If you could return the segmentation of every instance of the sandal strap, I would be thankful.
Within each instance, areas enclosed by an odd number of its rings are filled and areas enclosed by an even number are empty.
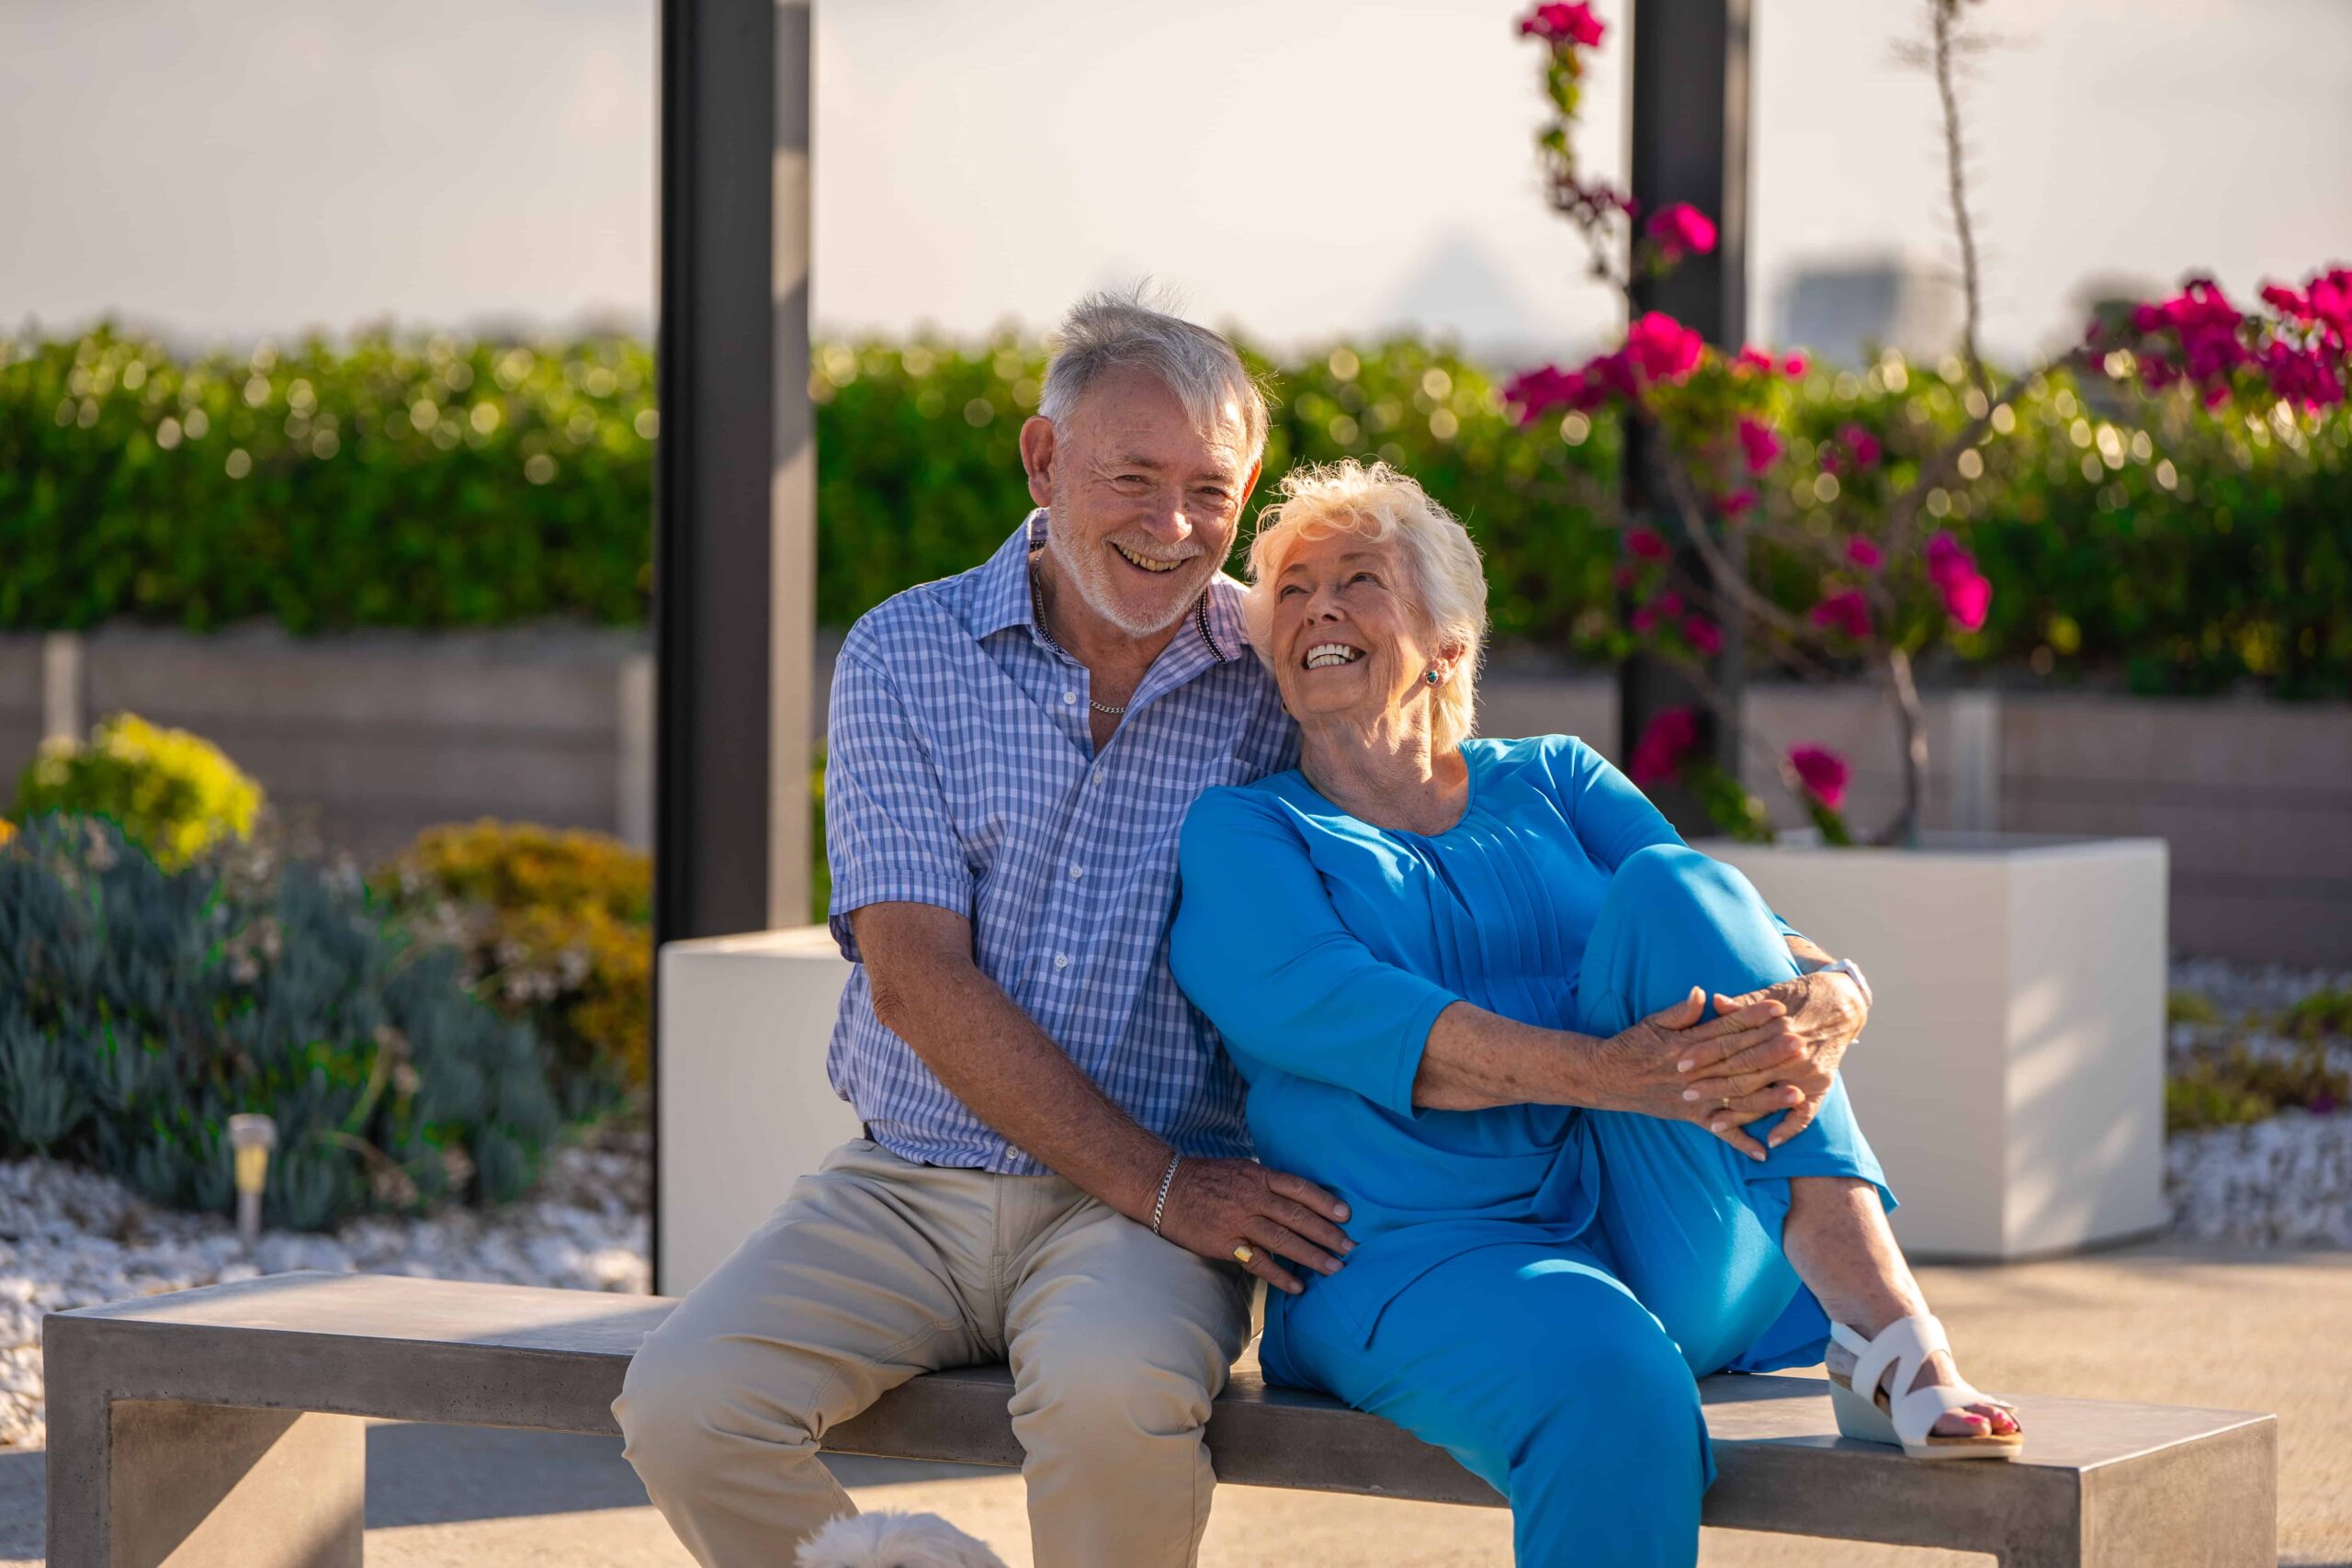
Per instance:
[[[1870,1398],[1879,1393],[1890,1366],[1896,1371],[1896,1380],[1887,1390],[1891,1405],[1900,1404],[1930,1355],[1949,1349],[1949,1340],[1939,1319],[1930,1314],[1917,1314],[1895,1320],[1872,1339],[1865,1340],[1857,1331],[1833,1323],[1833,1336],[1858,1358],[1852,1385]]]

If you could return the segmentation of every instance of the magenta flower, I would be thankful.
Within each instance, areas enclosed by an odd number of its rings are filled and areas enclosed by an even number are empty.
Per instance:
[[[1948,613],[1962,629],[1972,632],[1981,629],[1987,618],[1993,585],[1982,575],[1973,572],[1939,586]]]
[[[2315,277],[2306,291],[2311,320],[2330,332],[2340,348],[2352,335],[2352,268],[2335,268]]]
[[[1663,208],[1652,216],[1645,227],[1645,234],[1666,262],[1678,262],[1686,255],[1709,254],[1715,248],[1719,235],[1714,222],[1689,203],[1674,203]]]
[[[1591,7],[1585,0],[1556,1],[1539,5],[1520,24],[1520,35],[1537,37],[1556,44],[1565,43],[1577,47],[1597,47],[1605,34],[1605,25],[1593,15]]]
[[[1743,415],[1738,422],[1736,433],[1748,471],[1758,476],[1768,470],[1785,449],[1785,444],[1770,426],[1751,415]]]
[[[1872,623],[1867,599],[1859,589],[1847,589],[1825,597],[1809,611],[1808,617],[1815,626],[1858,641],[1866,640],[1871,634]]]
[[[1858,424],[1849,423],[1839,432],[1838,442],[1859,469],[1868,469],[1876,467],[1883,454],[1881,443],[1869,430]]]
[[[2301,322],[2313,319],[2308,293],[2270,283],[2261,289],[2261,298],[2282,314]]]
[[[1652,603],[1654,607],[1661,615],[1668,617],[1678,616],[1683,613],[1684,602],[1679,592],[1669,591],[1657,595]]]
[[[1876,570],[1883,563],[1883,553],[1875,543],[1859,535],[1849,538],[1845,547],[1845,557],[1849,563],[1866,570]]]
[[[1782,362],[1781,368],[1784,375],[1792,378],[1803,378],[1806,373],[1810,364],[1802,354],[1791,354]]]
[[[1717,499],[1716,507],[1723,516],[1735,518],[1740,516],[1756,505],[1758,498],[1754,489],[1742,489]]]
[[[1500,394],[1505,404],[1518,409],[1518,421],[1524,427],[1556,408],[1575,405],[1581,392],[1581,373],[1564,371],[1555,366],[1545,366],[1517,375],[1505,383]]]
[[[1806,793],[1826,808],[1834,811],[1841,808],[1850,779],[1850,767],[1844,756],[1821,746],[1806,744],[1792,748],[1787,760]]]
[[[1937,590],[1951,619],[1968,632],[1980,630],[1988,615],[1992,591],[1991,584],[1977,570],[1973,558],[1949,532],[1939,532],[1928,540],[1926,554],[1926,574]]]
[[[2318,345],[2301,349],[2276,338],[2265,345],[2260,367],[2275,396],[2312,412],[2344,401],[2346,392],[2336,362]]]
[[[1661,711],[1650,721],[1634,747],[1629,761],[1629,777],[1638,785],[1648,786],[1672,778],[1699,739],[1698,714],[1694,708],[1681,707]]]
[[[1663,561],[1670,558],[1671,550],[1665,538],[1654,529],[1637,526],[1629,530],[1625,536],[1628,550],[1638,558],[1655,561]]]
[[[1681,625],[1682,635],[1695,650],[1711,657],[1721,652],[1724,643],[1722,632],[1716,625],[1704,616],[1694,613],[1684,619]]]
[[[1688,376],[1699,364],[1704,348],[1702,335],[1662,312],[1650,311],[1634,321],[1629,329],[1624,352],[1643,380],[1678,382]]]

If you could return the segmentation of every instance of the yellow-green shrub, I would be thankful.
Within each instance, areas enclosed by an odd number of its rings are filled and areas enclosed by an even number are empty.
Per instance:
[[[102,720],[87,742],[47,741],[19,780],[13,810],[20,818],[50,812],[107,817],[167,870],[178,870],[224,839],[248,837],[264,800],[261,788],[213,744],[187,731],[160,728],[129,713]]]
[[[461,950],[476,995],[503,1014],[530,1020],[551,1049],[560,1096],[571,1115],[594,1112],[618,1091],[641,1090],[648,1078],[651,966],[650,859],[607,835],[485,819],[431,828],[375,874],[373,885],[424,941]]]

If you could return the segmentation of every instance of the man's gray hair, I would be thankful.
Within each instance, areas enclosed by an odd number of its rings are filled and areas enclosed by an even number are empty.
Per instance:
[[[1265,446],[1269,417],[1265,396],[1227,339],[1195,324],[1148,307],[1131,296],[1095,292],[1074,305],[1050,341],[1051,357],[1037,409],[1042,417],[1059,423],[1068,418],[1092,380],[1114,367],[1130,367],[1149,372],[1166,382],[1201,429],[1211,430],[1228,420],[1238,422],[1244,434],[1245,466],[1255,466]]]

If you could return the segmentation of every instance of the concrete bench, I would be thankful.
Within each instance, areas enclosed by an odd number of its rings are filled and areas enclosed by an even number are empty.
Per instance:
[[[49,1563],[65,1568],[356,1568],[362,1562],[365,1417],[592,1433],[616,1431],[609,1409],[630,1355],[673,1304],[660,1299],[381,1277],[295,1274],[117,1303],[47,1318]],[[1821,1379],[1781,1375],[1707,1379],[1702,1391],[1722,1476],[1704,1504],[1709,1525],[1995,1552],[2010,1568],[2071,1565],[2253,1568],[2275,1562],[2276,1419],[2270,1416],[2037,1397],[2029,1403],[2032,1457],[2018,1463],[1925,1464],[1837,1438]],[[1207,1438],[1222,1481],[1487,1506],[1501,1499],[1447,1456],[1382,1421],[1305,1392],[1267,1385],[1245,1364],[1216,1404]],[[920,1377],[823,1439],[836,1452],[1009,1466],[1021,1460],[1006,1415],[1010,1377],[995,1366]]]

